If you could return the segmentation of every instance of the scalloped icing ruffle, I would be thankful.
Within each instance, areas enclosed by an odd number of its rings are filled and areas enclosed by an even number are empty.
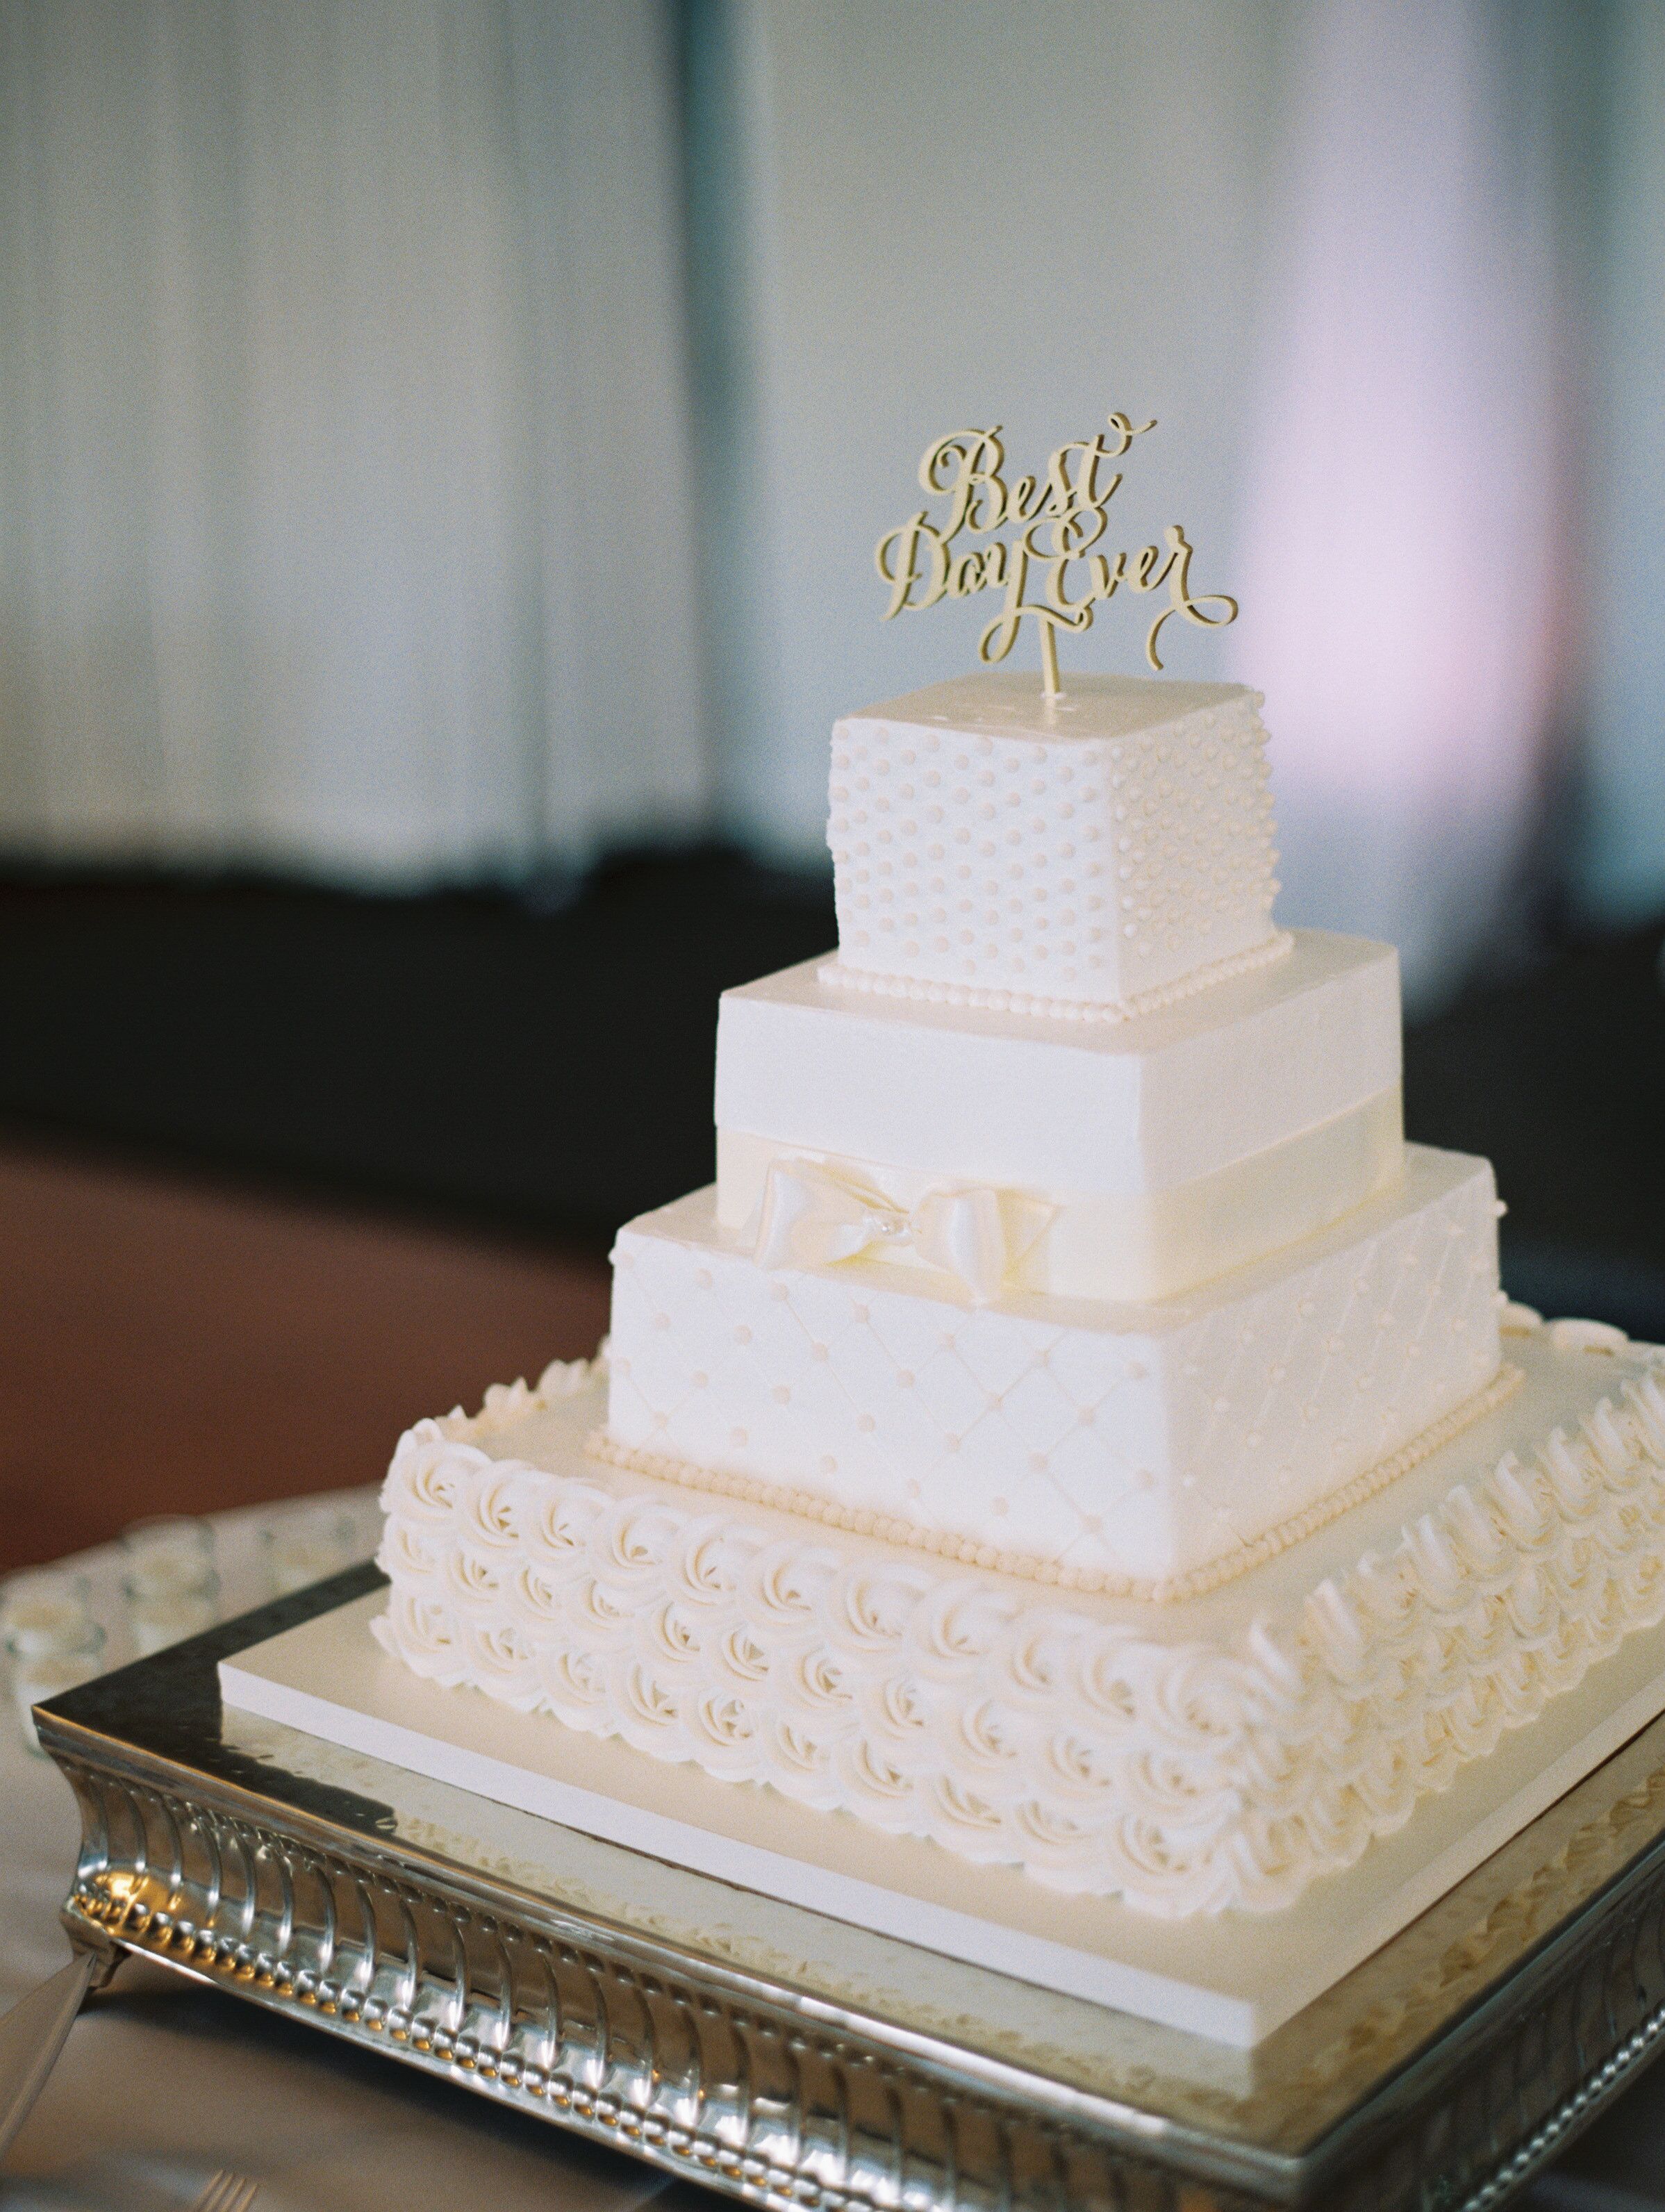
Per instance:
[[[1368,1553],[1285,1618],[1259,1620],[1231,1644],[1159,1641],[1004,1578],[950,1568],[906,1551],[852,1553],[811,1528],[783,1536],[737,1510],[492,1458],[468,1440],[469,1422],[423,1422],[402,1439],[383,1492],[388,1522],[380,1559],[394,1585],[380,1639],[414,1671],[725,1778],[763,1783],[816,1809],[841,1809],[886,1832],[927,1838],[972,1861],[1012,1865],[1065,1892],[1115,1895],[1160,1917],[1289,1905],[1317,1875],[1344,1868],[1512,1728],[1528,1723],[1629,1634],[1665,1619],[1665,1389],[1648,1364],[1569,1436],[1555,1430],[1527,1461],[1508,1452],[1485,1478],[1456,1486],[1383,1556]],[[563,1369],[550,1394],[521,1391],[518,1412],[583,1386]]]

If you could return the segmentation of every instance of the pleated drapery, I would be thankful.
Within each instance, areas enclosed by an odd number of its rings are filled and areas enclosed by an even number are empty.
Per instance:
[[[366,883],[510,879],[636,839],[718,832],[787,861],[822,860],[827,739],[835,714],[970,665],[980,620],[964,605],[882,624],[871,547],[911,507],[924,443],[952,425],[1001,422],[1020,468],[1121,406],[1162,421],[1116,502],[1127,543],[1187,524],[1201,586],[1242,599],[1235,632],[1174,640],[1175,673],[1240,676],[1267,691],[1289,917],[1395,939],[1425,1002],[1515,926],[1522,882],[1546,856],[1595,913],[1624,921],[1665,901],[1665,757],[1653,575],[1662,562],[1659,242],[1665,217],[1660,0],[1174,0],[1172,3],[908,0],[0,0],[0,858],[253,864]],[[1138,626],[1111,607],[1069,665],[1139,669]]]
[[[1585,909],[1601,921],[1625,926],[1651,919],[1665,907],[1665,625],[1657,614],[1665,597],[1665,7],[1657,0],[1606,0],[1599,19],[1605,40],[1598,213],[1593,239],[1595,268],[1587,342],[1595,403],[1586,509],[1589,602],[1588,710],[1582,719],[1577,781],[1583,799],[1575,884]]]
[[[1555,76],[1545,65],[1549,26],[1530,0],[1311,0],[1290,67],[1258,372],[1249,380],[1238,571],[1245,614],[1231,640],[1233,673],[1267,693],[1288,920],[1341,926],[1397,942],[1413,988],[1437,991],[1459,976],[1504,915],[1564,732],[1579,598],[1567,494],[1577,454],[1556,202]]]
[[[672,37],[657,0],[568,9],[527,0],[10,0],[0,24],[0,848],[32,855],[253,862],[372,880],[506,873],[703,819],[707,761],[692,615],[689,433]]]

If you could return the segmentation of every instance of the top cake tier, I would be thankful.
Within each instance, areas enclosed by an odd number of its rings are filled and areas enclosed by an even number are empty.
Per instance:
[[[958,1002],[1051,1011],[1150,1008],[1276,954],[1283,946],[1272,922],[1276,857],[1260,694],[1239,685],[1112,676],[1073,677],[1061,696],[1048,701],[1036,676],[999,671],[951,679],[841,720],[834,727],[829,840],[834,860],[840,952],[831,979],[861,988]]]

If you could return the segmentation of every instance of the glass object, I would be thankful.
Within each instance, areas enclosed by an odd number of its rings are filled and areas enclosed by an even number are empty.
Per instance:
[[[189,1516],[165,1516],[143,1520],[130,1526],[118,1540],[123,1590],[133,1645],[139,1656],[146,1656],[214,1625],[218,1618],[219,1579],[215,1565],[215,1536],[210,1522]]]
[[[211,1567],[194,1586],[168,1585],[130,1576],[124,1578],[123,1588],[132,1642],[137,1654],[144,1657],[215,1625],[218,1618],[219,1578]]]
[[[151,1600],[186,1593],[199,1593],[216,1585],[214,1533],[209,1522],[188,1516],[164,1516],[137,1521],[125,1530],[118,1542],[125,1586]]]
[[[336,1505],[320,1505],[292,1510],[270,1523],[261,1533],[270,1587],[274,1595],[284,1595],[331,1576],[368,1556],[373,1546],[366,1542],[355,1516]]]
[[[38,1756],[43,1756],[30,1709],[36,1704],[87,1681],[101,1671],[101,1656],[106,1641],[104,1631],[82,1608],[77,1621],[62,1614],[51,1630],[39,1614],[7,1626],[3,1641],[11,1657],[11,1692],[27,1747]]]
[[[0,1636],[14,1656],[41,1653],[72,1645],[90,1618],[88,1580],[84,1575],[64,1569],[41,1569],[14,1575],[0,1586]]]

